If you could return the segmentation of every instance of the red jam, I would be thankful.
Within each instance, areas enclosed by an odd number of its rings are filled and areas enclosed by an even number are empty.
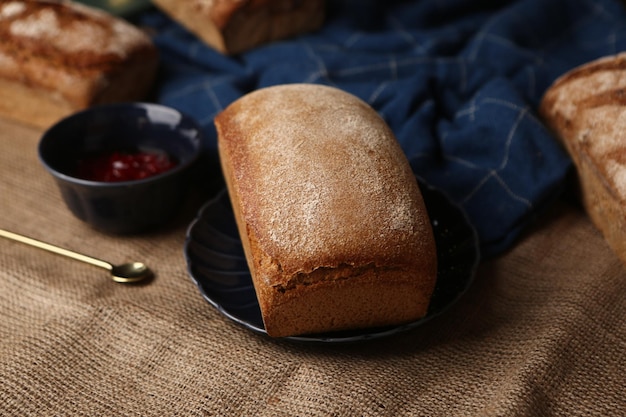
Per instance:
[[[106,182],[116,182],[138,180],[150,177],[168,171],[176,166],[176,162],[165,153],[142,151],[125,152],[117,151],[110,152],[92,155],[81,160],[78,166],[77,175],[81,178],[93,181]]]

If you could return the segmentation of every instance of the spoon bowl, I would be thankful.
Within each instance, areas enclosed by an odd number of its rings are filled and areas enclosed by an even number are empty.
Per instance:
[[[120,283],[135,283],[152,277],[153,273],[146,265],[140,262],[132,262],[111,267],[111,274],[113,281]]]

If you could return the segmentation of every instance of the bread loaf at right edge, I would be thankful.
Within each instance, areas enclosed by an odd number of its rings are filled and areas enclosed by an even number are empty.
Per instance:
[[[582,65],[561,76],[546,92],[541,102],[540,113],[546,123],[561,141],[571,157],[575,165],[579,182],[582,202],[592,221],[603,234],[608,243],[617,255],[626,263],[626,52],[617,55],[605,57]]]

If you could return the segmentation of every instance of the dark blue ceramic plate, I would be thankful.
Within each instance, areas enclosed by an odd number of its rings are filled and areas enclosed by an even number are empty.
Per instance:
[[[188,228],[184,251],[190,275],[205,299],[227,317],[251,330],[260,334],[266,334],[251,277],[246,262],[227,192],[223,190],[213,199],[204,205],[197,217]],[[422,319],[403,325],[283,338],[294,341],[321,343],[352,342],[380,338],[418,327],[443,312],[458,300],[471,284],[479,259],[478,236],[461,209],[454,204],[440,191],[420,183],[421,188],[433,228],[437,246],[439,268],[437,283],[427,315]]]

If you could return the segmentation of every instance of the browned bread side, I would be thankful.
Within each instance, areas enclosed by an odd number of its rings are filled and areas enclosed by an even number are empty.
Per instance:
[[[67,1],[21,0],[0,0],[0,115],[12,118],[42,127],[46,127],[68,114],[95,104],[143,99],[150,89],[158,67],[158,54],[149,37],[132,25],[105,12]]]
[[[621,259],[626,263],[626,52],[617,55],[605,57],[583,65],[570,71],[555,81],[545,94],[540,107],[540,113],[548,125],[562,142],[571,156],[576,167],[580,185],[581,197],[587,212],[594,223],[601,231],[612,248]]]
[[[208,45],[225,54],[236,54],[268,42],[279,40],[317,29],[322,25],[325,15],[325,0],[156,0],[153,3],[196,35]]]
[[[237,100],[216,117],[220,158],[267,332],[272,336],[283,336],[404,323],[425,316],[436,280],[437,262],[433,233],[418,185],[405,156],[388,126],[374,110],[358,98],[334,88],[316,85],[294,84],[261,89]]]

